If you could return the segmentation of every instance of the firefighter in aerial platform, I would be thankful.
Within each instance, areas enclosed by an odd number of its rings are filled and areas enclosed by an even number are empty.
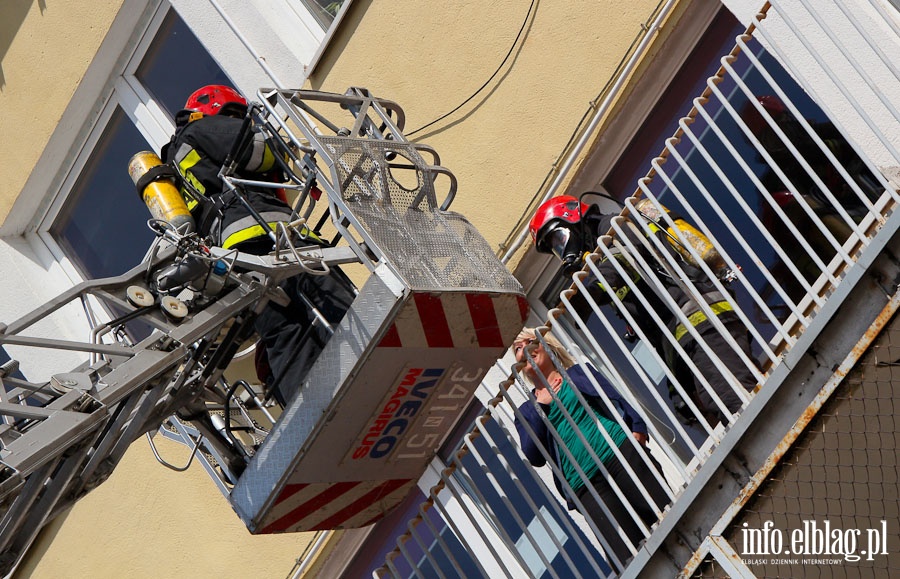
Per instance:
[[[214,245],[261,256],[272,251],[275,245],[268,231],[277,231],[278,222],[289,223],[293,212],[280,188],[243,187],[241,193],[257,216],[248,209],[233,192],[225,190],[219,172],[242,132],[243,120],[247,112],[247,102],[241,94],[226,85],[207,85],[191,94],[184,107],[176,116],[176,130],[169,143],[162,147],[161,159],[175,169],[180,177],[181,190],[200,235],[211,238]],[[340,269],[332,266],[330,275],[299,274],[284,281],[281,286],[291,299],[286,307],[271,302],[256,318],[254,326],[260,338],[256,371],[280,403],[286,404],[293,396],[330,336],[328,328],[318,322],[305,301],[314,305],[332,326],[340,321],[354,299],[354,286]],[[237,160],[237,177],[257,181],[283,181],[284,177],[272,151],[264,142],[262,133],[254,132],[251,141]],[[325,243],[310,232],[302,243]]]
[[[690,359],[704,376],[727,410],[732,414],[741,409],[742,400],[723,373],[723,369],[733,374],[742,388],[751,392],[758,384],[753,374],[738,354],[718,331],[695,300],[683,290],[683,284],[673,279],[661,266],[658,259],[644,254],[650,266],[658,265],[658,276],[669,295],[721,362],[721,370],[717,361],[710,358],[675,314],[650,285],[622,254],[616,258],[632,279],[627,280],[621,276],[614,265],[606,259],[597,261],[595,265],[647,338],[649,345],[658,351],[698,408],[713,425],[725,418],[705,387],[697,381],[685,362],[676,352],[663,332],[670,331]],[[560,196],[548,200],[540,206],[531,220],[529,229],[537,252],[552,254],[564,262],[568,274],[581,269],[585,255],[595,250],[597,238],[609,232],[614,215],[602,213],[597,205],[588,205],[571,196]],[[671,244],[672,235],[661,230],[665,225],[661,223],[656,232],[664,241],[665,251],[671,251],[712,311],[744,353],[751,359],[747,331],[729,303],[697,266],[689,263]],[[601,306],[612,302],[601,281],[590,274],[583,282],[594,301]],[[590,315],[589,303],[579,294],[572,299],[573,308],[582,316]],[[689,423],[693,419],[671,386],[670,394],[676,407]],[[649,314],[654,311],[667,327],[661,329]],[[639,289],[645,301],[640,300],[630,285]]]

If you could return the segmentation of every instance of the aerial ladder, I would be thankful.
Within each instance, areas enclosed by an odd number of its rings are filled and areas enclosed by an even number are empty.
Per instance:
[[[239,179],[227,162],[220,175],[227,187],[278,186],[294,192],[295,221],[268,232],[279,245],[270,255],[250,255],[213,246],[184,228],[157,218],[148,221],[157,236],[143,263],[120,276],[83,282],[15,321],[0,326],[0,345],[85,353],[85,362],[42,383],[25,380],[14,358],[0,368],[0,573],[13,569],[43,526],[109,477],[133,441],[146,436],[161,464],[183,471],[195,460],[202,464],[252,534],[364,527],[384,517],[406,497],[472,400],[475,389],[524,324],[528,309],[523,291],[474,227],[461,215],[449,210],[458,185],[432,148],[408,141],[403,135],[404,113],[396,103],[372,96],[366,89],[353,87],[343,94],[304,90],[262,89],[248,108],[245,134],[262,133],[283,164],[287,182],[266,184]],[[327,325],[331,336],[306,377],[284,387],[295,394],[282,408],[249,380],[225,378],[228,366],[253,348],[252,318],[270,304],[288,299],[278,284],[294,275],[324,275],[343,264],[361,264],[366,277],[341,323]],[[82,339],[70,340],[34,335],[38,323],[75,303],[92,323]],[[189,458],[177,466],[161,456],[153,442],[157,435],[186,445]],[[332,240],[326,245],[287,241],[308,238],[309,231]]]

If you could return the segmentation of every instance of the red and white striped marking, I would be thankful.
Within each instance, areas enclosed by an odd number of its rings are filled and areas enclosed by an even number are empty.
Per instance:
[[[446,292],[440,294],[426,293],[414,294],[412,302],[404,307],[381,341],[378,347],[481,348],[504,348],[522,327],[528,312],[527,302],[523,296],[505,294]]]
[[[409,491],[416,483],[412,478],[374,481],[351,481],[331,483],[291,484],[286,485],[265,518],[258,533],[265,534],[286,532],[351,528],[360,528],[376,522],[406,497]]]
[[[493,357],[496,353],[485,350],[507,348],[521,329],[528,313],[528,304],[524,297],[514,294],[463,292],[421,293],[415,293],[403,306],[377,346],[384,348],[485,349],[473,357]],[[378,474],[372,472],[376,480],[303,483],[291,482],[283,487],[272,505],[259,521],[256,532],[262,534],[347,528],[360,528],[376,522],[401,503],[416,484],[416,479],[377,479]],[[296,482],[303,470],[299,469],[291,477]],[[371,429],[365,424],[359,432],[366,433]]]

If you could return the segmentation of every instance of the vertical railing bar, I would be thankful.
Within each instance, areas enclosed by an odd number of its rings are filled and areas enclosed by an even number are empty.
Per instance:
[[[644,463],[654,475],[656,480],[664,489],[670,501],[674,498],[674,495],[666,482],[646,455],[645,450],[640,447],[634,438],[631,430],[621,415],[615,408],[604,389],[600,386],[592,372],[586,370],[584,374],[603,401],[616,423],[628,434],[627,440],[642,459]],[[639,483],[639,487],[644,497],[656,512],[658,518],[661,518],[663,510],[657,507],[654,501],[642,483]],[[636,484],[640,480],[634,472],[623,456],[619,456],[618,448],[613,448],[614,452]],[[592,408],[578,388],[574,388],[573,392],[584,408],[589,410]],[[573,343],[564,331],[555,333],[565,345],[571,348]],[[568,381],[568,372],[562,368],[562,373]],[[602,429],[602,424],[596,419],[597,427]]]
[[[611,558],[615,564],[621,567],[624,563],[619,560],[611,548],[604,534],[600,532],[594,521],[586,515],[586,510],[580,499],[576,496],[561,470],[550,455],[548,450],[541,444],[536,444],[546,464],[557,478],[568,494],[572,503],[576,505],[577,511],[581,514],[599,542],[607,557]],[[532,440],[538,441],[536,434],[528,421],[524,420],[519,409],[515,408],[515,413],[526,433]],[[520,389],[524,392],[529,403],[536,403],[533,395],[524,386],[524,380],[515,368],[513,371]],[[557,444],[563,444],[558,434],[551,426],[550,432]],[[595,498],[604,510],[604,514],[612,521],[611,515],[596,495]],[[583,471],[579,474],[583,477]],[[576,465],[576,469],[580,468]]]
[[[663,241],[643,230],[645,224],[638,225],[631,221],[623,221],[619,222],[613,221],[613,228],[623,228],[623,222],[634,229],[638,241],[652,254],[664,257],[657,262],[663,265],[665,261],[671,269],[672,278],[689,297],[698,305],[721,336],[736,353],[742,352],[738,354],[747,365],[747,356],[741,350],[719,319],[710,309],[706,301],[699,297],[701,294],[691,280],[682,277],[683,271],[676,262],[674,257],[663,245]],[[745,404],[749,398],[732,373],[725,370],[718,355],[705,341],[683,311],[666,291],[665,296],[670,302],[668,307],[674,306],[673,312],[675,316],[711,360],[720,362],[720,373]],[[725,407],[724,403],[708,381],[706,377],[686,355],[683,361],[690,364],[695,373],[729,423],[733,422],[734,414]],[[646,271],[653,271],[640,253],[636,251],[634,257],[641,262]],[[637,215],[637,209],[626,200],[626,206]],[[662,283],[654,276],[654,283]],[[620,232],[624,235],[624,229]]]
[[[634,510],[624,493],[618,485],[610,476],[592,445],[588,442],[569,412],[565,407],[544,377],[537,373],[553,399],[554,404],[580,441],[594,463],[604,474],[612,490],[623,504],[634,521],[646,534],[649,530]],[[563,451],[582,481],[586,489],[603,509],[604,513],[611,521],[615,521],[615,517],[608,510],[594,487],[590,484],[590,480],[554,427],[547,416],[542,414],[542,420],[547,424],[549,431],[559,443],[559,448]],[[599,431],[604,440],[626,468],[626,463],[606,430],[595,417],[594,421],[598,426]],[[540,332],[536,332],[540,342],[550,357],[556,370],[565,375],[565,371],[544,341],[543,336]],[[633,555],[637,552],[635,547],[620,528],[619,535],[631,549]],[[533,394],[529,392],[531,403],[538,404]],[[527,349],[525,352],[529,362],[534,363]],[[634,474],[629,467],[629,473],[634,479]]]
[[[878,168],[873,166],[867,156],[861,153],[856,145],[849,141],[848,142],[857,154],[864,162],[866,166],[884,188],[885,190],[894,201],[900,201],[900,196],[893,186],[887,181]],[[828,113],[828,117],[830,121],[841,134],[846,134],[846,132],[837,118]],[[781,60],[782,64],[791,72],[794,77],[800,79],[796,68],[788,61]],[[878,135],[879,141],[884,139],[879,129],[869,124],[868,128]],[[780,96],[784,96],[784,94],[769,76],[769,82],[778,92]],[[784,60],[784,55],[779,52],[780,48],[773,44],[771,48]],[[771,38],[767,37],[764,28],[758,27],[762,35],[771,43]],[[804,88],[814,97],[816,96],[814,91],[809,85]],[[808,212],[805,202],[801,206]],[[787,104],[792,105],[786,98],[783,99]],[[796,117],[796,107],[792,107]],[[759,69],[765,73],[764,69]],[[797,201],[803,201],[801,198]],[[757,144],[758,149],[761,147]]]
[[[873,87],[877,87],[878,85],[867,72],[866,67],[862,66],[853,54],[847,50],[845,42],[839,42],[836,40],[837,36],[834,31],[828,24],[816,11],[812,9],[807,0],[799,0],[807,11],[824,31],[831,42],[851,65],[855,72],[861,76],[868,86]],[[900,112],[887,97],[886,99],[883,91],[877,90],[873,92],[875,96],[890,113],[894,119],[900,119]],[[868,46],[873,49],[872,43],[868,41],[867,36],[863,34],[862,36]],[[896,78],[895,69],[891,66],[890,67]],[[840,9],[846,14],[845,8]]]
[[[432,567],[441,579],[446,579],[446,576],[441,569],[440,566],[431,553],[432,546],[425,544],[419,537],[413,524],[415,519],[411,519],[408,523],[407,527],[408,531],[407,533],[421,550],[432,566]]]
[[[681,245],[687,249],[709,280],[733,307],[735,312],[770,360],[774,361],[776,356],[769,347],[766,341],[738,305],[735,298],[716,276],[690,243],[685,240],[669,215],[659,205],[658,199],[648,197],[678,237]],[[680,201],[696,225],[704,228],[704,232],[716,248],[723,248],[686,200],[684,195],[660,164],[655,166],[658,176],[666,183],[668,188]],[[700,193],[712,206],[716,206],[709,192],[671,142],[674,139],[668,139],[666,145],[670,152],[670,156],[681,166],[683,171],[697,187]],[[720,218],[732,229],[732,234],[756,260],[762,270],[762,265],[756,254],[727,216],[721,214]],[[764,377],[754,362],[749,367],[758,380]],[[742,351],[738,351],[739,356],[746,358]],[[724,255],[726,250],[722,249],[718,252]]]
[[[877,11],[882,18],[883,22],[889,26],[898,38],[900,38],[900,27],[894,19],[894,16],[886,12],[883,6],[876,0],[869,0],[869,4]]]
[[[500,521],[493,508],[489,508],[488,502],[472,478],[468,474],[465,468],[461,463],[458,455],[454,455],[454,462],[457,466],[456,474],[464,477],[468,487],[476,494],[478,499],[484,507],[485,514],[492,522],[496,530],[500,533],[508,548],[514,555],[523,569],[528,567],[508,532]],[[558,578],[559,574],[552,567],[540,545],[512,505],[506,493],[500,492],[501,501],[512,515],[516,523],[531,544],[543,564],[552,577]],[[483,471],[488,471],[484,467],[485,463],[482,457],[474,447],[471,431],[465,437],[467,450],[474,455],[483,467]],[[493,488],[499,488],[496,482],[491,482]]]
[[[385,565],[390,573],[390,577],[393,579],[401,579],[399,571],[396,567],[394,563],[393,558],[385,561]]]
[[[808,216],[819,227],[820,221],[791,182],[759,142],[755,135],[750,132],[745,123],[734,113],[733,109],[728,109],[736,121],[768,164],[791,191]],[[771,196],[765,187],[720,130],[704,108],[698,106],[698,111],[717,135],[722,143],[729,151],[733,157],[741,166],[770,204],[783,219],[783,221],[789,221],[780,208],[771,198]],[[830,275],[826,270],[826,274],[830,276],[832,283],[837,283],[837,279]],[[822,234],[828,236],[832,235],[826,229]],[[795,315],[806,318],[801,313],[794,311]],[[789,264],[790,260],[785,254],[785,258]],[[820,267],[824,269],[824,263]]]
[[[457,467],[451,465],[452,468],[444,469],[441,473],[440,477],[444,484],[444,488],[450,492],[456,500],[461,509],[462,509],[484,543],[493,556],[495,560],[503,570],[506,577],[513,579],[508,567],[497,552],[492,541],[488,538],[472,512],[464,497],[458,491],[450,478],[448,471],[455,471]],[[458,455],[453,456],[454,461],[458,460]],[[514,554],[518,559],[518,553]]]
[[[853,12],[848,10],[842,2],[833,2],[842,12],[847,19],[874,52],[878,55],[882,62],[890,71],[896,80],[900,83],[900,71],[877,43],[873,42],[870,36],[864,29],[857,18],[854,16]],[[888,24],[894,26],[892,18],[885,18]],[[900,31],[894,28],[895,33],[900,39]],[[895,114],[895,118],[900,118],[900,115]]]
[[[521,483],[519,477],[512,477],[515,485],[525,499],[529,507],[541,524],[544,529],[551,538],[558,551],[563,557],[569,565],[570,569],[574,570],[576,566],[572,560],[568,553],[568,549],[564,549],[562,544],[556,536],[546,519],[530,495]],[[476,418],[476,427],[494,449],[498,449],[498,445],[488,430],[480,420]],[[506,468],[507,472],[512,473],[511,466],[503,453],[497,452],[496,456]],[[586,559],[590,561],[599,575],[601,572],[599,568],[587,552],[587,550],[581,551],[586,555]],[[495,421],[495,422],[501,430],[505,431],[502,425]]]
[[[465,536],[456,524],[455,518],[450,516],[443,504],[439,501],[435,488],[432,488],[430,495],[434,506],[440,513],[442,518],[451,528],[456,535],[458,539],[463,545],[468,545],[464,541]],[[485,578],[490,578],[491,576],[484,567],[481,561],[480,557],[471,557]],[[447,488],[447,483],[443,471],[440,477],[441,485],[455,497],[455,493],[451,490]],[[494,558],[494,560],[502,565],[496,552],[494,551],[489,542],[485,541]],[[470,521],[473,521],[467,507],[463,506],[460,502],[462,509],[466,511]],[[486,540],[478,525],[474,525],[478,531],[479,536]]]
[[[777,123],[773,122],[768,124],[783,142],[794,158],[803,168],[848,227],[858,236],[862,238],[864,235],[855,220],[849,215],[844,207],[824,182],[818,172],[814,170],[792,141],[787,137]],[[812,128],[807,121],[796,109],[790,100],[784,99],[785,103],[794,115],[796,120],[804,129],[808,136],[851,185],[859,198],[863,200],[869,212],[875,211],[872,203],[864,196],[859,188],[820,137]],[[756,101],[755,96],[731,66],[723,60],[723,66],[729,73],[750,101]],[[758,106],[759,102],[752,102],[753,106]],[[833,245],[842,245],[834,241]],[[731,111],[730,102],[728,107]]]
[[[422,574],[417,563],[413,561],[408,551],[405,546],[406,541],[404,540],[404,536],[399,536],[397,542],[397,547],[399,551],[403,554],[405,560],[412,570],[416,577],[423,578]]]
[[[695,107],[732,156],[732,157],[740,166],[769,204],[776,212],[784,223],[795,232],[797,231],[783,211],[772,198],[770,193],[755,174],[743,158],[720,130],[717,125],[713,126],[714,121],[700,104],[699,99],[695,99]],[[756,137],[749,130],[743,120],[732,115],[756,149],[764,158],[767,163],[791,191],[796,194],[795,197],[801,197],[794,186],[787,178],[781,169],[764,149]],[[814,222],[818,222],[816,215],[802,198],[798,200],[805,212]],[[782,252],[779,256],[788,263],[792,260]],[[691,140],[697,143],[696,136],[690,135]],[[825,269],[824,264],[820,264],[820,268]],[[802,278],[798,271],[797,276]],[[797,235],[803,236],[798,231]]]
[[[808,254],[813,251],[797,228],[793,224],[778,204],[772,199],[771,195],[743,159],[733,148],[729,141],[725,145],[736,162],[741,166],[745,173],[755,184],[759,193],[776,213],[784,224],[803,247]],[[768,269],[759,265],[760,271],[788,306],[791,312],[799,317],[803,317],[796,303],[786,293]],[[775,251],[792,273],[797,281],[808,293],[812,288],[780,245],[772,245]],[[715,166],[714,170],[730,192],[759,230],[765,229],[749,208],[741,204],[739,192],[732,181],[724,174],[720,174]],[[712,159],[708,149],[703,145],[690,127],[683,123],[683,131],[706,160]],[[791,343],[792,337],[786,333],[777,319],[769,318],[773,326],[777,328],[782,338]],[[768,311],[768,306],[755,291],[751,293],[759,307]],[[739,268],[734,270],[746,288],[752,287],[749,281]],[[695,108],[701,108],[700,100],[695,98]],[[725,136],[718,133],[720,140]],[[753,257],[759,259],[754,251]],[[700,114],[707,120],[707,116]]]
[[[442,550],[450,561],[454,569],[460,577],[463,575],[463,570],[459,562],[453,554],[449,546],[443,538],[440,532],[429,519],[428,515],[425,511],[426,504],[434,504],[425,502],[419,506],[419,518],[429,529],[434,537],[435,541],[439,544]]]
[[[723,106],[751,139],[751,141],[768,164],[776,173],[786,187],[794,194],[794,198],[801,206],[835,251],[848,263],[853,261],[842,247],[842,243],[837,241],[812,210],[797,187],[786,175],[781,167],[771,156],[749,129],[728,101],[726,101],[717,87],[711,87],[713,91],[719,98]],[[811,177],[816,174],[778,126],[767,115],[755,98],[751,98],[749,102],[763,115],[769,125],[791,152],[794,158]],[[832,194],[825,187],[824,193],[832,203],[837,203]],[[813,176],[820,186],[824,188],[824,184],[818,176]],[[849,218],[841,205],[838,203],[844,217]]]
[[[721,169],[700,139],[688,125],[693,123],[694,119],[683,118],[679,123],[682,133],[686,134],[696,149],[707,162],[757,229],[763,233],[767,230],[747,204],[733,182]],[[793,225],[778,205],[772,200],[770,195],[759,179],[733,147],[720,130],[713,129],[713,131],[752,181],[761,195],[777,212],[794,236],[803,242],[803,236]],[[782,259],[789,264],[796,277],[803,283],[802,274],[795,268],[781,248],[773,244],[773,247]],[[733,260],[728,258],[729,265],[742,280],[748,289],[750,285]],[[695,221],[701,221],[692,207],[682,199],[687,211]],[[773,286],[777,286],[769,271],[760,265],[761,272]],[[721,218],[732,230],[738,230],[724,213]],[[754,260],[761,263],[759,256],[748,246],[744,249],[749,252]],[[701,115],[710,125],[714,122],[704,109]],[[694,106],[698,111],[704,107],[699,98],[694,100]],[[782,291],[781,296],[785,303],[794,304]],[[714,200],[704,192],[704,196],[710,205],[715,205]],[[765,307],[766,303],[757,301],[759,307]],[[772,317],[773,326],[779,326]],[[807,246],[807,253],[813,250]],[[806,283],[807,292],[811,289]],[[716,239],[709,234],[711,240]],[[714,245],[719,245],[714,240]]]
[[[777,95],[788,108],[807,133],[814,132],[798,109],[788,97],[768,71],[748,49],[748,57],[755,65],[769,85],[775,89]],[[855,181],[847,172],[843,165],[836,160],[830,149],[826,146],[822,151],[854,191],[863,201],[867,206],[867,213],[881,216],[872,202],[862,194],[861,189]],[[845,139],[847,143],[861,159],[872,174],[886,191],[893,192],[893,188],[877,168],[873,166],[867,156],[861,153],[857,145],[849,140]],[[837,120],[829,117],[829,121],[842,135],[846,134]],[[737,41],[741,46],[745,46],[743,37],[738,37]],[[897,194],[891,193],[895,198]]]

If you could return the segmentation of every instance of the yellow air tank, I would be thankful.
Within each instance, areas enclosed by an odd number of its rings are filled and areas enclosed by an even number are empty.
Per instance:
[[[188,209],[185,201],[178,189],[173,178],[173,172],[166,167],[155,153],[151,151],[143,151],[136,154],[130,159],[128,168],[129,174],[137,189],[140,196],[150,211],[153,218],[167,222],[183,234],[195,231],[195,223]]]
[[[717,277],[721,277],[729,271],[727,263],[707,236],[683,219],[679,217],[672,220],[678,229],[682,238],[697,252]],[[666,229],[669,235],[669,243],[683,256],[687,262],[696,267],[700,266],[687,249],[682,245],[678,235],[672,228],[667,227],[655,205],[648,198],[643,198],[634,205],[644,217],[652,221],[658,226]],[[659,204],[666,213],[670,212],[665,206]]]

